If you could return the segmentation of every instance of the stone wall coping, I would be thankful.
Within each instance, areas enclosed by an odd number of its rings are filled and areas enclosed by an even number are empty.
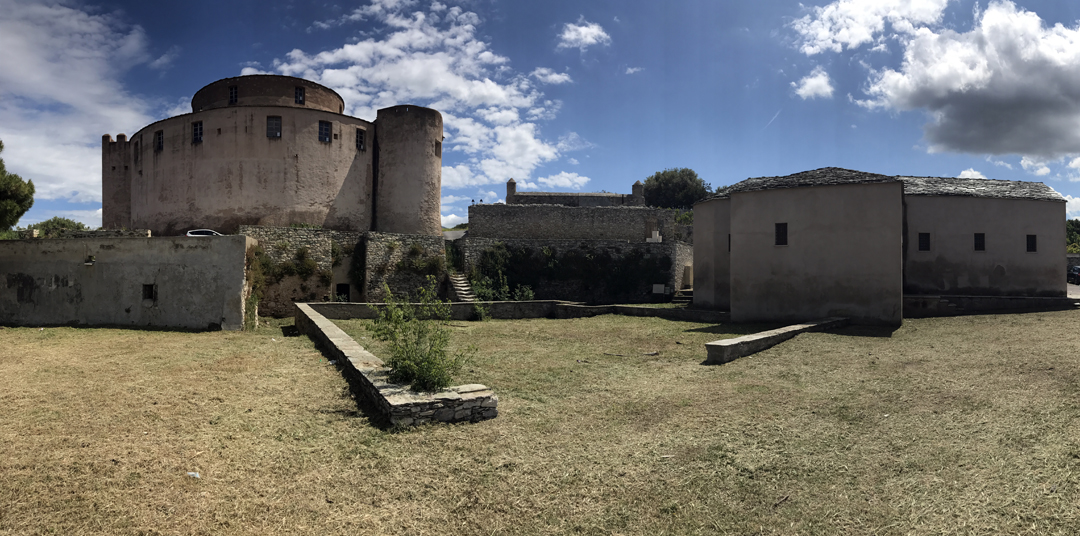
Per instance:
[[[388,369],[381,360],[366,350],[332,322],[319,313],[309,304],[297,303],[295,309],[295,324],[299,331],[307,335],[331,354],[348,373],[359,380],[365,397],[380,410],[391,425],[410,426],[432,421],[445,422],[480,421],[497,417],[498,397],[489,387],[479,384],[468,384],[452,387],[436,392],[421,392],[410,389],[405,385],[387,382]]]
[[[831,317],[733,338],[706,343],[707,358],[704,364],[710,365],[727,363],[735,359],[756,353],[792,338],[800,333],[812,331],[819,331],[841,327],[848,323],[850,319],[838,317]]]

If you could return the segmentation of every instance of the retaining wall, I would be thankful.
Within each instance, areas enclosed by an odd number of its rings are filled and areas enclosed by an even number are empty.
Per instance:
[[[675,211],[648,207],[625,206],[621,207],[577,207],[554,205],[530,205],[482,204],[469,206],[469,236],[475,238],[562,240],[625,240],[633,242],[643,242],[652,236],[652,231],[658,231],[665,241],[675,239]]]
[[[402,426],[421,424],[427,422],[454,422],[469,421],[474,422],[498,417],[498,397],[488,387],[478,384],[472,384],[453,387],[437,392],[417,392],[399,384],[394,384],[387,381],[388,370],[381,360],[366,350],[309,304],[295,304],[295,325],[300,332],[309,336],[320,346],[357,382],[364,397],[375,406],[390,424]]]

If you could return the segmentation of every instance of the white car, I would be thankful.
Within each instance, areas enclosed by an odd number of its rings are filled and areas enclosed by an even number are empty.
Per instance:
[[[197,229],[186,232],[186,236],[191,237],[221,236],[225,236],[213,230],[207,229]]]

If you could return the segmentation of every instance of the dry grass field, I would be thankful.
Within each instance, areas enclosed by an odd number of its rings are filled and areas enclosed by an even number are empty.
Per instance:
[[[702,367],[703,343],[746,328],[613,316],[567,321],[541,320],[453,323],[457,340],[480,348],[460,380],[491,385],[500,396],[500,417],[491,421],[387,431],[373,427],[352,398],[346,382],[305,337],[282,337],[281,325],[246,334],[67,329],[0,329],[0,534],[1077,534],[1080,518],[1080,311],[910,320],[896,332],[860,328],[804,335],[749,358],[714,367]],[[359,322],[339,323],[358,338],[365,336]]]

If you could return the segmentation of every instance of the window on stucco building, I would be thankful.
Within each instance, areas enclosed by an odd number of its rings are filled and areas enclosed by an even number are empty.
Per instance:
[[[1037,252],[1037,235],[1029,234],[1026,238],[1027,252]]]
[[[301,87],[296,87],[294,94],[294,100],[295,104],[304,105],[305,103],[305,88]]]
[[[930,233],[918,233],[918,251],[929,251],[931,243],[930,238]]]
[[[280,116],[267,116],[267,138],[281,138],[282,132],[282,121]]]
[[[985,251],[985,233],[974,233],[974,251]]]
[[[780,246],[784,246],[788,245],[788,230],[787,223],[775,223],[775,245]]]
[[[203,142],[203,123],[200,121],[192,123],[192,143],[196,144]]]
[[[332,136],[332,127],[330,122],[326,121],[319,121],[319,126],[318,137],[319,141],[324,142],[331,142]]]

